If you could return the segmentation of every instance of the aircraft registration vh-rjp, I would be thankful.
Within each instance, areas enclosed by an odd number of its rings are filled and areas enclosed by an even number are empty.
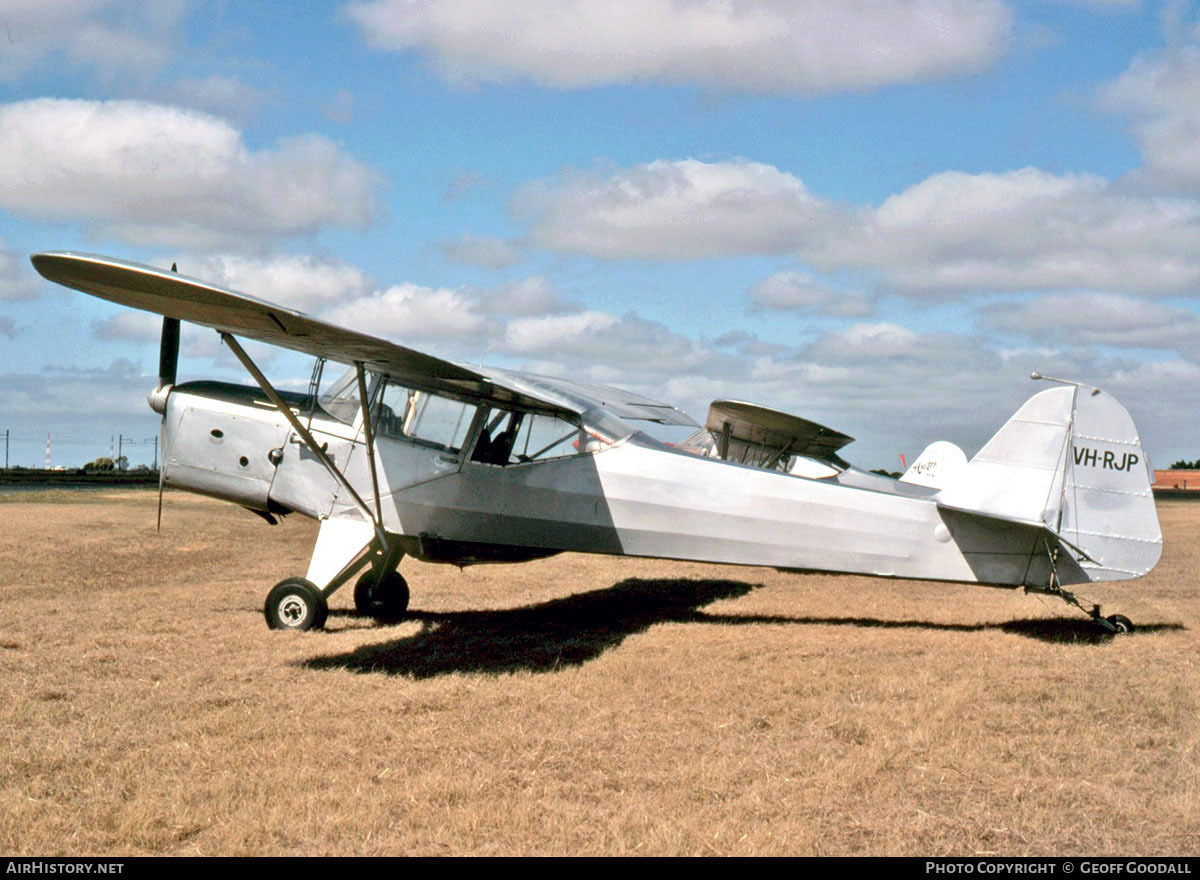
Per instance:
[[[1068,586],[1141,577],[1156,566],[1163,548],[1147,462],[1135,424],[1120,403],[1097,388],[1061,380],[1030,398],[971,460],[948,441],[933,442],[898,480],[856,469],[838,455],[853,438],[808,420],[746,402],[714,400],[703,428],[675,407],[621,390],[510,370],[454,363],[173,272],[92,254],[46,253],[31,257],[38,272],[54,282],[117,303],[163,315],[159,378],[148,402],[163,418],[160,487],[169,486],[232,501],[269,520],[293,512],[318,519],[319,531],[306,576],[286,578],[269,591],[263,611],[275,629],[307,630],[324,626],[329,596],[356,576],[355,609],[385,622],[403,619],[409,603],[409,587],[397,568],[405,556],[460,565],[530,560],[571,551],[957,582],[1015,588],[1059,596],[1111,632],[1129,631],[1130,620],[1084,607]],[[181,320],[214,329],[254,379],[253,386],[200,380],[175,384]],[[305,352],[318,360],[309,394],[278,391],[248,355],[239,337]],[[646,422],[697,427],[687,441],[668,446],[638,427]],[[320,395],[318,377],[326,361],[345,364],[345,375]]]

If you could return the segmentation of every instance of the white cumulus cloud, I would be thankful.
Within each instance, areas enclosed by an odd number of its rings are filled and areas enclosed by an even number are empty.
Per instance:
[[[844,290],[822,282],[806,271],[783,271],[774,274],[752,286],[749,291],[752,303],[756,308],[783,311],[795,311],[851,317],[860,317],[873,314],[874,308],[868,297],[858,290]]]
[[[171,38],[186,10],[186,3],[181,0],[157,0],[151,3],[134,3],[127,0],[4,0],[0,7],[5,32],[0,35],[0,81],[13,80],[60,53],[72,61],[93,67],[105,77],[120,73],[146,74],[162,66],[169,57]]]
[[[256,111],[265,98],[261,91],[235,78],[219,74],[212,74],[203,78],[183,78],[170,85],[164,92],[170,103],[179,104],[236,120],[246,119]]]
[[[800,179],[771,166],[739,159],[709,163],[689,159],[677,161],[661,160],[617,171],[609,176],[578,173],[525,185],[513,196],[513,211],[531,222],[529,238],[537,246],[607,258],[692,259],[748,254],[776,254],[794,251],[811,235],[828,235],[841,214],[826,201],[811,194]]]
[[[573,313],[514,318],[508,322],[502,339],[497,348],[510,356],[547,363],[551,372],[557,371],[570,377],[644,390],[647,382],[662,383],[679,376],[731,376],[745,371],[744,364],[736,357],[715,351],[660,323],[631,312],[620,316],[597,310],[582,310]]]
[[[371,0],[346,7],[370,44],[383,49],[422,52],[445,78],[462,83],[524,81],[566,89],[641,82],[697,85],[718,90],[811,94],[848,90],[863,91],[898,83],[937,79],[978,72],[1004,53],[1010,41],[1012,14],[1001,0],[669,0],[546,0],[536,3],[514,3],[507,0]]]
[[[1030,168],[1000,174],[939,173],[886,200],[876,209],[862,209],[852,234],[828,236],[814,247],[801,246],[798,250],[820,268],[857,268],[877,272],[887,286],[915,295],[951,295],[963,292],[1082,288],[1162,294],[1192,291],[1200,285],[1200,203],[1190,199],[1145,197],[1122,193],[1101,177],[1082,174],[1057,175]]]
[[[482,294],[481,306],[486,313],[519,317],[525,317],[577,311],[578,307],[566,302],[557,288],[546,276],[536,275],[498,285]]]
[[[1100,91],[1100,102],[1107,109],[1128,115],[1143,157],[1143,167],[1134,172],[1133,179],[1159,189],[1200,194],[1200,46],[1192,44],[1167,49],[1136,58],[1121,76]]]
[[[26,255],[7,248],[4,241],[0,238],[0,301],[10,301],[36,298],[40,291],[40,286]]]
[[[325,310],[320,314],[323,319],[367,333],[407,344],[412,340],[440,339],[466,341],[485,339],[491,326],[488,318],[480,310],[478,297],[469,291],[429,287],[403,282],[348,304]]]
[[[144,244],[203,247],[252,246],[274,238],[314,232],[325,225],[364,227],[374,216],[377,176],[324,137],[312,134],[282,139],[273,150],[251,151],[228,121],[194,111],[144,102],[39,99],[0,106],[0,208],[30,217],[84,222],[93,232]]]
[[[1186,309],[1127,295],[1084,292],[1051,294],[1016,303],[992,303],[978,310],[985,326],[1042,340],[1071,344],[1100,345],[1123,348],[1173,349],[1193,355],[1200,354],[1200,317]]]
[[[211,283],[297,310],[316,312],[369,296],[375,291],[374,282],[358,268],[341,262],[303,254],[279,254],[267,257],[251,257],[235,254],[215,255],[185,255],[169,260],[159,260],[160,265],[173,261],[177,263],[179,272]]]
[[[527,241],[543,248],[607,259],[696,259],[742,255],[794,255],[822,273],[858,272],[863,285],[918,298],[943,298],[978,292],[1087,289],[1166,295],[1200,291],[1200,200],[1140,194],[1091,174],[1054,174],[1031,167],[1002,173],[943,172],[932,176],[874,206],[844,207],[809,191],[798,177],[774,167],[741,159],[712,163],[690,160],[658,161],[602,174],[571,174],[526,185],[513,196],[513,212],[528,221]],[[868,313],[864,295],[822,290],[807,272],[776,275],[753,288],[751,296],[760,307],[820,308],[852,315]]]

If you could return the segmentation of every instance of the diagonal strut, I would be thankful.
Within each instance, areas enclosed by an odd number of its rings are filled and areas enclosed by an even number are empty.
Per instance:
[[[355,505],[373,526],[378,540],[385,554],[389,552],[389,544],[380,518],[375,516],[342,472],[328,456],[259,369],[233,336],[227,332],[219,331],[222,339],[252,376],[273,404],[287,420],[312,452],[335,479],[347,492]],[[372,455],[371,464],[374,472],[374,461]]]

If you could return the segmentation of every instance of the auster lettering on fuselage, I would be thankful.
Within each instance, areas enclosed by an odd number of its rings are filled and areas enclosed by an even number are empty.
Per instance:
[[[1123,471],[1130,471],[1135,464],[1140,461],[1140,457],[1134,453],[1123,453],[1118,460],[1116,453],[1106,450],[1102,452],[1100,450],[1084,447],[1074,447],[1074,463],[1078,465]]]

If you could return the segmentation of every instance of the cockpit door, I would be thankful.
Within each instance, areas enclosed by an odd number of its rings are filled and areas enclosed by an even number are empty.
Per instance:
[[[282,447],[276,454],[279,459],[269,493],[270,499],[274,504],[318,518],[327,517],[331,512],[341,487],[339,483],[295,430],[290,430]],[[338,429],[344,428],[347,435],[354,429],[349,426],[327,424],[323,431],[321,422],[314,419],[309,429],[316,442],[342,473],[348,472],[358,444]]]
[[[306,427],[317,444],[343,474],[348,474],[360,435],[361,407],[359,400],[356,369],[350,367],[318,397],[318,390],[323,363],[318,362],[310,388],[307,409],[294,408],[293,412]],[[273,452],[277,463],[269,494],[271,502],[275,505],[319,518],[329,516],[341,488],[340,484],[296,430],[290,429],[281,447]],[[314,397],[318,398],[316,405],[312,403]]]

